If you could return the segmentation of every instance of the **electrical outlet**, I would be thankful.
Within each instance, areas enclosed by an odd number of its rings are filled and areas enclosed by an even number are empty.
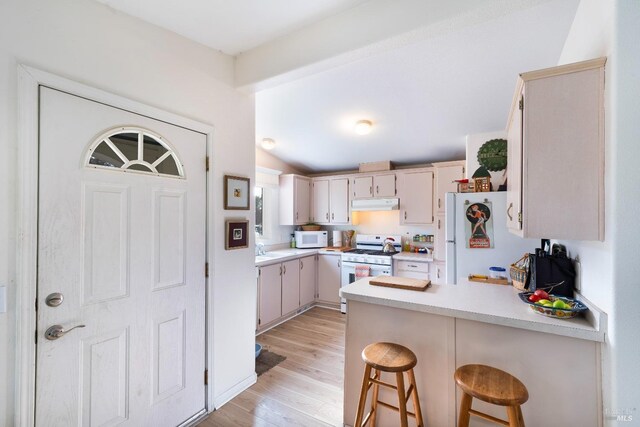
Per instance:
[[[574,283],[574,287],[576,291],[580,291],[581,289],[581,265],[580,261],[576,259],[573,263],[576,274]]]

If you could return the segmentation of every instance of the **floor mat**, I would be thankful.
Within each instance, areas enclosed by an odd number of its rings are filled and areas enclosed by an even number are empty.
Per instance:
[[[260,376],[286,359],[287,358],[276,353],[268,351],[263,349],[262,351],[256,360],[256,369],[257,376]]]

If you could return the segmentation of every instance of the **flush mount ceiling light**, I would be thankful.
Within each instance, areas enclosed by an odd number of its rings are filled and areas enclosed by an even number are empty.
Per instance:
[[[274,148],[276,144],[275,140],[270,138],[263,138],[261,144],[262,148],[268,150],[270,150]]]
[[[372,129],[372,122],[369,120],[360,120],[355,123],[354,129],[355,133],[359,135],[365,135],[370,133]]]

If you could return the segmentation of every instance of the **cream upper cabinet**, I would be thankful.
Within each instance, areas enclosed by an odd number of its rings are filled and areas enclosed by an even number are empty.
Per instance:
[[[435,228],[433,254],[434,259],[442,261],[446,259],[446,247],[445,224],[445,218],[446,218],[444,214],[437,214],[435,221]]]
[[[444,214],[445,210],[445,193],[450,192],[457,192],[457,184],[453,181],[463,179],[465,175],[465,169],[463,161],[457,164],[448,162],[441,164],[434,164],[435,168],[436,191],[434,200],[436,213]]]
[[[279,199],[280,203],[279,219],[281,225],[302,225],[310,222],[311,217],[310,212],[310,205],[311,181],[309,178],[297,175],[289,174],[280,176],[280,195]]]
[[[373,189],[374,197],[395,197],[397,193],[396,188],[396,174],[383,174],[379,175],[373,175]]]
[[[349,203],[349,178],[344,178],[328,178],[314,179],[312,185],[312,214],[311,221],[320,224],[350,224]]]
[[[507,214],[510,230],[523,237],[577,240],[602,240],[604,236],[604,111],[603,106],[605,58],[521,74],[519,78],[508,123],[508,191]]]
[[[352,184],[353,192],[353,198],[356,199],[367,198],[371,198],[374,196],[373,189],[373,176],[360,176],[353,178],[353,186]]]
[[[330,224],[350,224],[349,203],[349,178],[337,178],[335,179],[331,179],[329,185]]]
[[[399,190],[400,206],[400,224],[432,224],[434,220],[433,200],[434,180],[434,173],[431,171],[412,171],[399,174],[399,178],[400,186]]]
[[[329,179],[320,179],[312,181],[312,210],[311,221],[320,224],[325,224],[330,222],[330,215],[329,211],[330,201],[330,196]]]
[[[394,197],[396,194],[396,177],[395,173],[383,173],[381,174],[361,176],[357,176],[352,179],[353,197],[355,199],[372,198]]]

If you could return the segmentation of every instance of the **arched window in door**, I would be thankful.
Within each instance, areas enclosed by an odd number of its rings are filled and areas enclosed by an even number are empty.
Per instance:
[[[125,172],[135,172],[184,178],[184,169],[176,153],[162,137],[146,129],[131,127],[120,127],[104,133],[91,144],[85,163],[87,167],[112,169],[116,169]]]

